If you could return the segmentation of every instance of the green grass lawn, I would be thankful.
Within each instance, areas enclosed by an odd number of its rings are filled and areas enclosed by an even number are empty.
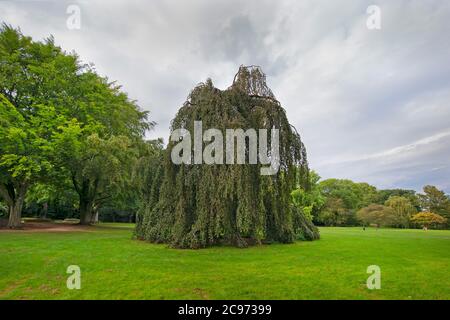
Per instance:
[[[360,228],[321,228],[321,240],[313,242],[298,242],[294,244],[260,246],[243,249],[228,247],[218,247],[200,250],[176,250],[131,239],[132,227],[125,224],[103,224],[92,231],[64,233],[48,233],[0,232],[0,299],[450,299],[450,231],[431,231],[387,229],[364,231]],[[66,270],[69,265],[79,265],[81,269],[81,290],[67,290],[66,285]],[[381,290],[368,290],[366,286],[368,265],[378,265],[381,269]]]

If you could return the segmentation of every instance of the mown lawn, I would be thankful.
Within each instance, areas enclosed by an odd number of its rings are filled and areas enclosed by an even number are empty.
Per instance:
[[[300,242],[289,245],[258,246],[247,249],[221,247],[199,250],[176,250],[131,239],[132,228],[122,225],[103,225],[88,232],[50,233],[0,232],[0,299],[450,299],[450,231],[394,230],[363,230],[359,228],[321,228],[321,240],[313,242]],[[66,270],[69,265],[79,265],[81,269],[81,290],[67,290],[66,285]],[[368,290],[366,286],[368,265],[378,265],[381,269],[381,290]]]

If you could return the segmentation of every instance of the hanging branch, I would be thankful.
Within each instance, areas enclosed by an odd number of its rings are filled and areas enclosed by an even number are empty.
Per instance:
[[[290,192],[297,186],[299,177],[307,176],[308,168],[305,149],[296,130],[289,124],[284,110],[267,85],[264,73],[256,66],[245,67],[241,66],[231,86],[226,90],[222,91],[214,87],[211,80],[196,86],[171,123],[172,130],[182,128],[193,132],[194,121],[202,120],[204,129],[211,128],[219,129],[225,137],[225,129],[267,129],[278,128],[280,133],[280,169],[274,176],[260,176],[261,165],[176,165],[171,162],[170,156],[174,143],[170,141],[165,154],[165,158],[161,165],[158,188],[153,187],[148,191],[150,200],[141,209],[137,219],[136,236],[141,239],[157,243],[167,243],[174,247],[183,248],[200,248],[222,243],[245,247],[251,244],[274,242],[290,243],[298,239],[313,240],[319,237],[317,228],[292,205]]]

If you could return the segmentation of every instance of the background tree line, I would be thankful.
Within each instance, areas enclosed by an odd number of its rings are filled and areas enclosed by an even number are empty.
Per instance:
[[[292,193],[295,204],[303,209],[306,214],[311,216],[311,218],[316,225],[331,226],[355,226],[359,225],[368,226],[406,228],[415,227],[438,228],[448,228],[450,219],[450,197],[434,186],[427,185],[423,189],[423,193],[417,193],[413,190],[396,189],[380,190],[366,183],[358,183],[345,179],[328,179],[320,181],[319,175],[312,170],[309,179],[309,189],[301,188],[295,189]]]

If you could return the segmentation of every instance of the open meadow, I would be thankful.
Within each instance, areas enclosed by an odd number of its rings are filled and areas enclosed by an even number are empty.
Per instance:
[[[231,247],[216,247],[199,250],[179,250],[132,239],[133,224],[106,224],[69,231],[0,231],[0,299],[450,299],[450,231],[385,229],[339,228],[320,228],[321,239],[317,241],[258,246],[242,249]],[[69,290],[66,286],[68,265],[78,265],[81,270],[81,290]],[[381,290],[368,290],[366,280],[371,275],[366,273],[368,265],[378,265],[381,269]]]

